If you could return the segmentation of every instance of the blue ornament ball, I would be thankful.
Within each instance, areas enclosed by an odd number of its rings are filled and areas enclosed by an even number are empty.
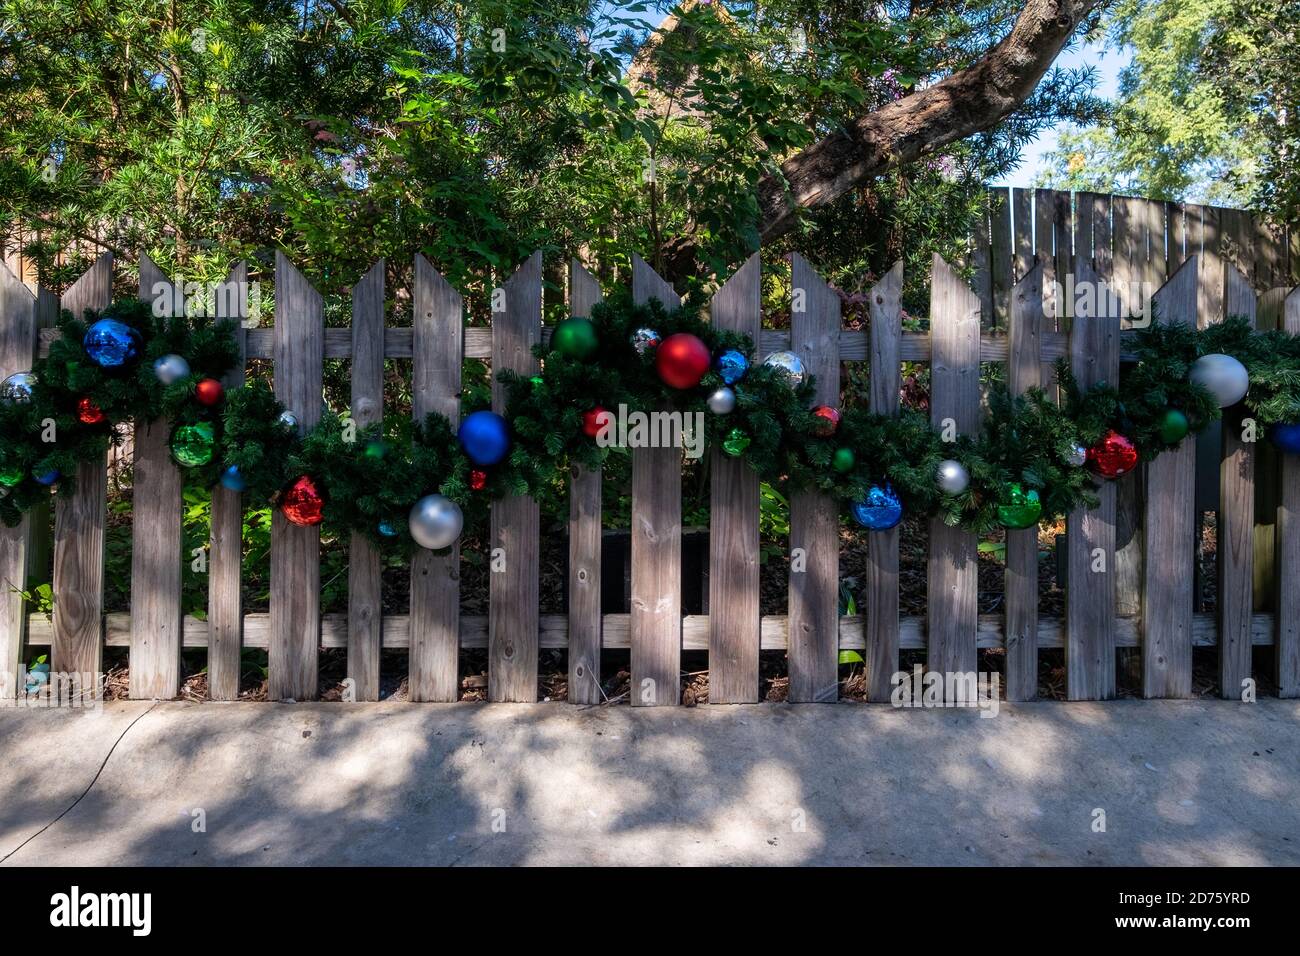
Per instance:
[[[57,469],[51,469],[50,471],[34,475],[35,480],[42,485],[47,486],[51,486],[57,482],[61,476]]]
[[[468,457],[476,464],[482,467],[496,465],[505,458],[510,448],[509,429],[508,425],[503,417],[490,411],[482,410],[468,415],[461,424],[458,433],[458,438]]]
[[[377,524],[378,533],[382,536],[391,538],[396,536],[397,532],[390,522],[382,521]]]
[[[1300,453],[1300,423],[1284,423],[1271,426],[1270,435],[1273,444],[1285,453],[1295,454]]]
[[[108,369],[120,368],[134,361],[139,355],[141,342],[139,332],[126,324],[112,319],[100,319],[90,326],[83,339],[83,346],[91,360],[101,367]]]
[[[235,492],[242,492],[246,490],[247,484],[239,470],[238,466],[233,465],[226,468],[221,475],[220,483],[225,488]]]
[[[731,385],[743,377],[748,368],[748,361],[742,352],[733,349],[725,351],[717,360],[717,371],[726,384]]]
[[[903,513],[902,502],[889,484],[883,486],[872,486],[865,499],[852,505],[852,514],[858,523],[869,530],[888,530],[896,526],[901,520]]]

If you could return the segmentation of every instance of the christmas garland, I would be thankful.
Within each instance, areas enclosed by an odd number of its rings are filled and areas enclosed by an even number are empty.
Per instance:
[[[466,517],[505,495],[544,495],[569,463],[599,467],[637,413],[671,411],[675,442],[716,447],[749,463],[762,480],[792,490],[809,487],[835,496],[864,528],[893,528],[905,513],[931,514],[980,534],[996,527],[1025,528],[1095,502],[1097,481],[1120,476],[1218,418],[1221,408],[1241,402],[1284,451],[1300,451],[1300,339],[1281,332],[1257,332],[1237,317],[1204,330],[1154,324],[1134,335],[1134,362],[1117,382],[1080,390],[1065,363],[1058,363],[1059,404],[1038,388],[1014,399],[996,385],[979,435],[944,436],[920,409],[904,407],[896,417],[874,414],[862,407],[811,406],[815,384],[793,352],[776,352],[755,365],[749,337],[713,327],[691,310],[666,311],[657,302],[638,307],[624,297],[557,324],[548,347],[538,347],[539,375],[497,374],[506,397],[504,417],[472,406],[457,427],[438,414],[419,422],[391,416],[367,429],[329,413],[301,438],[297,420],[260,381],[226,393],[218,382],[238,359],[231,330],[224,324],[155,317],[145,303],[131,299],[79,320],[64,312],[47,358],[0,384],[0,519],[11,526],[55,488],[62,495],[78,463],[100,460],[125,421],[171,421],[170,450],[193,484],[223,486],[275,504],[290,522],[353,530],[381,544],[446,548],[456,542]]]

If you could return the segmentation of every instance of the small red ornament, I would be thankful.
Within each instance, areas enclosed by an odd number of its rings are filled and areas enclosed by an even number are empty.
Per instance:
[[[836,432],[840,422],[841,416],[837,409],[828,405],[822,405],[813,409],[812,413],[818,420],[814,427],[815,434],[820,437],[828,437]]]
[[[1097,444],[1087,450],[1086,459],[1092,469],[1105,478],[1112,479],[1119,477],[1129,472],[1136,466],[1138,459],[1138,452],[1131,441],[1114,430],[1109,430]]]
[[[211,378],[205,378],[197,383],[195,395],[198,402],[206,406],[214,406],[221,401],[224,389],[218,380]]]
[[[656,352],[656,369],[661,379],[670,387],[684,389],[695,387],[709,370],[711,358],[708,348],[702,340],[690,333],[676,333],[663,340]]]
[[[91,425],[100,423],[105,420],[105,416],[101,409],[88,397],[84,397],[79,400],[77,408],[78,410],[78,420],[84,424]]]
[[[479,491],[483,490],[486,486],[487,478],[486,472],[479,470],[472,470],[470,474],[470,485],[472,490]]]
[[[607,420],[609,413],[602,406],[596,406],[582,414],[582,432],[589,437],[596,438]]]
[[[295,480],[283,494],[280,504],[280,510],[289,521],[300,526],[311,526],[320,524],[323,519],[323,498],[313,479],[308,476],[302,476]]]

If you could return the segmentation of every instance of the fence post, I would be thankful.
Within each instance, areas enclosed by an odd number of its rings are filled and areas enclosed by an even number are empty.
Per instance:
[[[445,555],[418,548],[411,565],[408,682],[411,701],[452,702],[459,698],[459,545],[454,543]],[[422,422],[429,414],[442,414],[455,428],[459,423],[464,330],[463,299],[421,254],[414,259],[413,417]],[[437,489],[412,489],[420,494],[433,493]]]
[[[602,474],[599,468],[591,469],[575,463],[570,468],[569,576],[568,622],[568,699],[570,703],[597,704],[602,700],[601,675],[602,618],[601,597],[602,506]],[[590,317],[592,309],[602,298],[598,281],[575,259],[570,264],[570,311],[573,316]]]
[[[899,544],[900,530],[897,526],[886,531],[869,532],[867,539],[866,582],[862,611],[865,629],[867,697],[873,701],[889,700],[893,690],[893,677],[899,668],[900,632],[899,609]],[[904,265],[899,261],[869,292],[870,324],[869,408],[875,414],[897,416],[900,408],[901,371],[901,296]],[[996,225],[994,249],[998,250]]]
[[[539,628],[539,509],[536,500],[525,496],[510,496],[492,504],[489,605],[489,699],[493,701],[533,702],[537,700]],[[525,376],[536,373],[538,363],[531,348],[540,341],[542,300],[542,253],[536,251],[505,284],[505,312],[493,315],[492,376],[493,411],[503,415],[507,398],[505,386],[495,377],[507,368]],[[498,559],[504,567],[497,571]]]
[[[12,528],[0,525],[0,700],[12,700],[21,693],[20,675],[24,672],[22,657],[26,627],[27,607],[22,593],[27,587],[31,539],[31,516],[24,516],[18,525]],[[0,381],[15,373],[31,370],[36,352],[36,297],[8,268],[0,263]]]
[[[1068,575],[1066,593],[1066,643],[1067,695],[1070,700],[1108,699],[1115,695],[1116,671],[1115,642],[1115,612],[1116,594],[1115,553],[1116,488],[1114,482],[1106,482],[1098,489],[1099,504],[1095,509],[1077,508],[1067,516]],[[1096,296],[1079,298],[1070,335],[1070,364],[1079,387],[1085,390],[1100,382],[1119,383],[1119,319]],[[1081,257],[1075,259],[1075,282],[1096,284],[1099,280],[1091,266]],[[1103,314],[1089,314],[1100,306]]]
[[[164,418],[135,423],[132,512],[130,697],[134,699],[172,699],[180,691],[182,634],[181,591],[182,561],[190,558],[182,553],[182,472],[171,459],[169,444],[171,422]],[[139,298],[147,304],[165,296],[166,314],[171,317],[176,299],[174,285],[148,256],[142,253],[139,264]]]
[[[1006,531],[1006,561],[1004,581],[1005,621],[1006,697],[1012,701],[1031,701],[1037,699],[1038,683],[1038,526]],[[1008,382],[1012,396],[1019,396],[1041,384],[1040,337],[1043,321],[1043,267],[1040,261],[1024,276],[1012,291],[1010,308]]]
[[[1300,698],[1300,589],[1294,585],[1300,578],[1300,457],[1288,454],[1281,456],[1278,505],[1276,527],[1276,569],[1278,585],[1276,589],[1275,656],[1278,696],[1284,698]],[[1300,288],[1296,288],[1286,297],[1283,316],[1283,329],[1293,335],[1300,334]]]
[[[54,545],[54,603],[51,673],[75,675],[73,682],[83,699],[100,696],[99,677],[102,671],[103,629],[104,538],[107,489],[107,456],[100,461],[80,463],[75,476],[64,476],[59,480],[74,482],[75,492],[69,497],[59,497],[56,502]],[[61,298],[61,307],[80,318],[86,309],[103,310],[112,302],[112,255],[106,252]]]
[[[631,702],[634,706],[678,704],[680,700],[681,623],[681,449],[672,447],[640,447],[632,449],[631,615]],[[658,299],[668,311],[680,307],[681,301],[670,284],[657,275],[639,256],[633,255],[633,299],[639,306]]]
[[[940,430],[954,429],[958,435],[975,435],[980,425],[979,359],[981,326],[979,300],[949,264],[935,253],[932,266],[931,323],[931,423]],[[930,542],[927,597],[928,669],[945,673],[974,673],[977,665],[978,562],[976,536],[935,517],[929,521]],[[945,688],[951,691],[953,684],[945,680]]]
[[[350,538],[348,592],[348,636],[347,669],[356,701],[378,701],[382,639],[382,556],[377,546],[364,534],[353,530]],[[358,431],[383,420],[385,313],[385,260],[380,258],[352,289],[352,313],[351,417]]]
[[[241,493],[219,485],[212,489],[208,605],[208,697],[213,700],[236,700],[239,695],[243,625],[241,588],[243,505]],[[231,321],[238,355],[234,366],[222,380],[227,393],[244,386],[246,359],[246,328],[243,321],[248,318],[247,265],[240,261],[230,272],[217,297],[217,318]]]
[[[1253,593],[1254,488],[1255,442],[1243,439],[1244,419],[1249,416],[1242,405],[1225,411],[1222,427],[1219,508],[1217,514],[1217,601],[1219,633],[1220,694],[1225,699],[1240,699],[1243,681],[1251,677]],[[1246,276],[1231,264],[1225,265],[1224,308],[1226,316],[1243,315],[1254,325],[1256,306],[1255,293]]]
[[[269,695],[271,699],[313,700],[318,695],[318,651],[320,635],[320,528],[294,525],[276,507],[272,519],[269,669]],[[323,398],[324,320],[322,298],[282,252],[277,252],[275,272],[274,384],[277,399],[298,418],[300,434],[305,434],[320,421]]]
[[[1142,540],[1144,549],[1141,566],[1142,695],[1149,698],[1184,698],[1192,696],[1192,639],[1194,566],[1196,438],[1188,435],[1177,448],[1163,453],[1147,464]],[[1180,265],[1174,275],[1153,297],[1155,315],[1163,324],[1196,326],[1198,262],[1195,253]]]
[[[753,703],[759,699],[760,606],[759,601],[759,478],[746,461],[726,455],[720,447],[713,447],[711,454],[709,608],[709,703]],[[712,298],[710,319],[716,327],[748,334],[757,349],[761,326],[761,255],[755,252]]]
[[[838,566],[839,512],[836,501],[824,493],[806,490],[793,493],[790,502],[790,556],[788,642],[789,676],[788,695],[791,702],[824,702],[838,699],[838,606],[839,584]],[[792,289],[791,350],[800,356],[808,375],[815,379],[814,403],[839,407],[839,338],[842,307],[838,296],[800,255],[792,253]]]

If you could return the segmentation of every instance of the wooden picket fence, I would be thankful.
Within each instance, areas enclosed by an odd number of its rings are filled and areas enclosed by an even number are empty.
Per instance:
[[[378,699],[380,649],[407,650],[411,701],[458,700],[460,650],[487,647],[490,700],[536,701],[539,648],[568,648],[570,702],[600,703],[600,650],[630,648],[632,705],[679,704],[682,650],[708,650],[711,702],[741,703],[759,700],[759,650],[786,650],[792,702],[836,700],[841,648],[865,653],[870,700],[889,700],[902,649],[925,649],[931,670],[973,673],[979,648],[1006,648],[1006,697],[1026,701],[1038,696],[1038,649],[1064,647],[1070,700],[1108,699],[1117,693],[1117,648],[1140,647],[1143,691],[1149,697],[1190,697],[1193,648],[1217,645],[1222,696],[1240,699],[1255,645],[1274,645],[1279,694],[1300,697],[1300,588],[1279,586],[1271,611],[1256,614],[1253,602],[1257,451],[1230,421],[1212,453],[1220,467],[1217,611],[1195,614],[1196,437],[1126,479],[1102,487],[1100,505],[1067,518],[1064,619],[1039,616],[1037,530],[1008,531],[1003,611],[978,614],[977,538],[934,519],[930,524],[926,618],[899,616],[899,529],[869,535],[859,615],[839,616],[840,509],[825,495],[803,491],[790,500],[790,549],[806,556],[805,570],[790,574],[788,615],[760,615],[758,480],[745,464],[711,448],[709,614],[682,616],[681,450],[638,447],[632,451],[631,613],[606,615],[601,608],[601,474],[575,466],[570,478],[568,615],[539,614],[539,509],[535,501],[517,496],[493,503],[489,547],[505,549],[503,569],[490,574],[487,617],[461,615],[458,554],[417,553],[412,563],[409,614],[382,614],[380,555],[364,537],[351,540],[348,614],[321,615],[319,531],[273,517],[270,614],[243,614],[240,597],[242,502],[238,493],[214,489],[207,620],[181,619],[181,479],[168,454],[166,422],[136,423],[130,614],[103,614],[106,462],[81,466],[72,496],[55,501],[52,618],[30,612],[16,588],[41,561],[37,514],[16,529],[0,529],[0,685],[12,698],[27,649],[49,645],[53,672],[100,674],[104,646],[130,646],[130,696],[169,699],[181,690],[181,649],[207,648],[209,696],[220,701],[238,697],[241,648],[267,648],[271,699],[315,698],[319,647],[344,647],[357,701]],[[943,258],[932,261],[929,332],[902,331],[900,263],[871,289],[867,330],[842,329],[840,296],[800,256],[793,256],[791,282],[800,300],[788,330],[761,329],[760,258],[755,254],[713,295],[710,321],[754,337],[761,355],[789,347],[818,379],[818,402],[839,403],[841,362],[868,362],[872,409],[897,413],[902,361],[930,363],[932,420],[971,434],[980,427],[980,363],[1004,363],[1014,392],[1045,383],[1052,361],[1068,355],[1082,384],[1117,380],[1125,336],[1119,317],[1080,311],[1057,324],[1046,304],[1048,261],[1032,254],[1006,295],[998,329],[981,325],[993,284],[971,288]],[[542,325],[543,265],[537,252],[509,280],[490,327],[466,327],[462,298],[423,257],[415,256],[412,328],[385,328],[385,264],[379,261],[352,289],[352,328],[325,328],[323,299],[282,254],[275,259],[275,326],[238,331],[245,359],[271,361],[276,394],[307,430],[320,416],[324,360],[351,359],[353,417],[363,426],[381,416],[384,359],[411,359],[415,417],[437,412],[458,419],[462,358],[489,359],[493,370],[535,371],[532,347],[549,333]],[[0,269],[0,376],[30,367],[57,306],[78,312],[110,303],[113,263],[107,254],[57,300]],[[1193,324],[1226,314],[1259,315],[1300,333],[1300,290],[1257,293],[1234,264],[1220,262],[1224,308],[1211,314],[1205,307],[1207,273],[1199,250],[1183,257],[1154,295],[1161,320]],[[1294,583],[1300,570],[1300,462],[1268,458],[1276,486],[1276,579]],[[634,299],[678,304],[671,286],[637,257],[631,274]],[[1072,259],[1053,258],[1052,274],[1092,283],[1105,263],[1084,244]],[[602,296],[596,280],[575,261],[569,270],[569,307],[585,315]],[[139,264],[142,296],[167,279],[146,258]],[[1137,513],[1119,532],[1126,495]],[[493,384],[493,408],[502,411],[504,390]],[[244,362],[226,385],[243,381]]]

